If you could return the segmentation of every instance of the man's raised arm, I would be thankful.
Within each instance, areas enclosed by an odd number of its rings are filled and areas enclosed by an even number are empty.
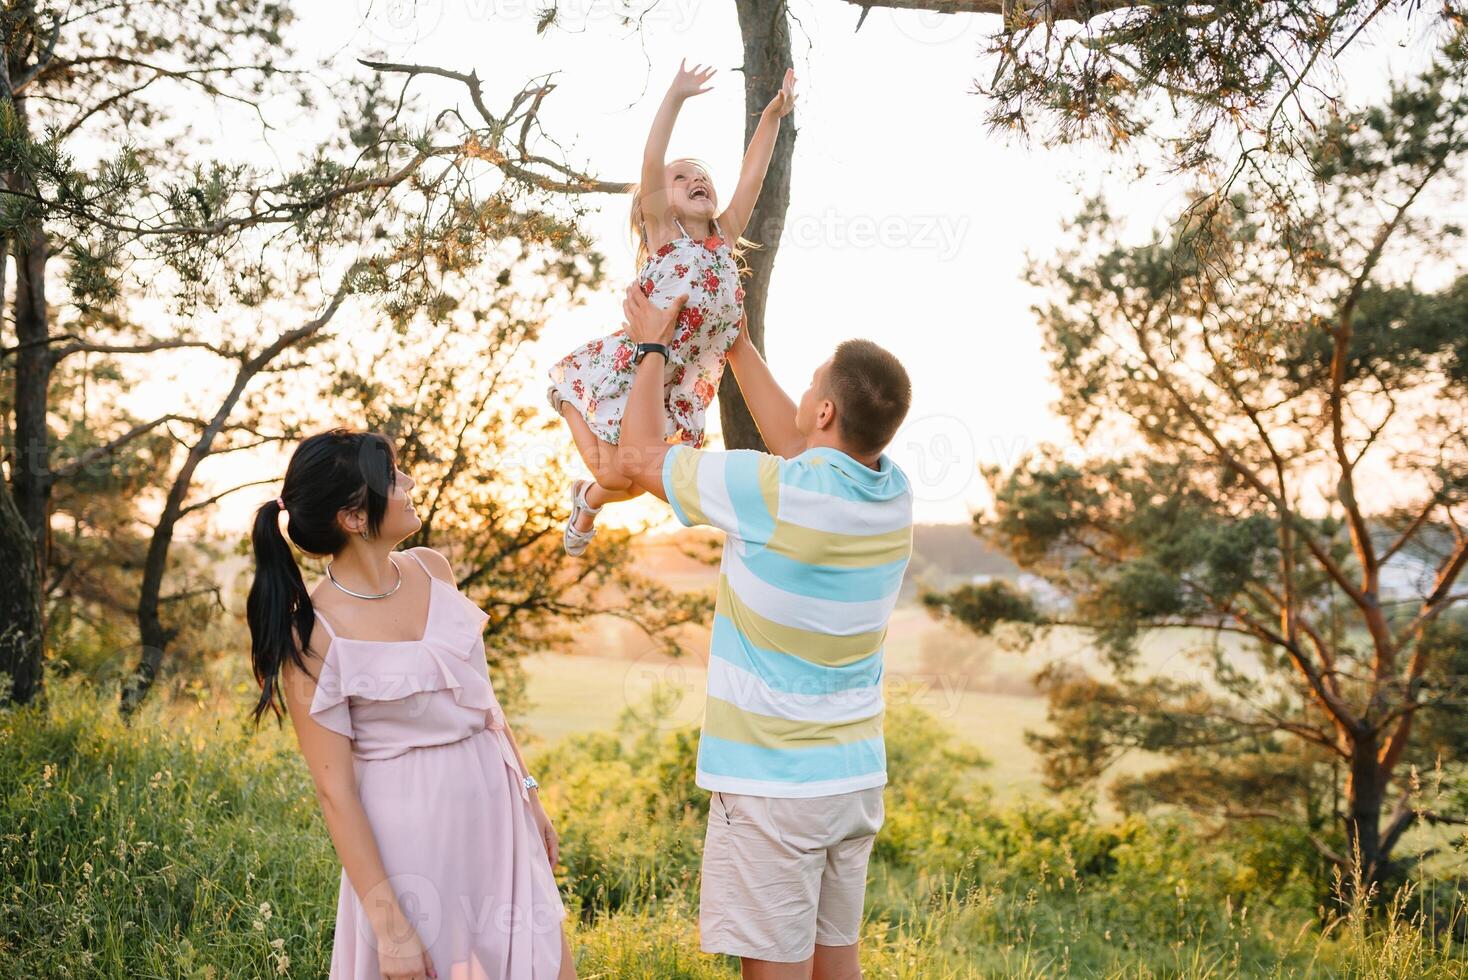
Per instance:
[[[628,287],[624,305],[627,337],[635,344],[663,344],[664,352],[649,351],[636,361],[635,374],[623,415],[616,459],[618,470],[636,486],[662,499],[667,499],[662,476],[663,465],[669,446],[665,439],[664,402],[664,377],[666,362],[666,346],[671,343],[678,316],[688,298],[687,294],[677,298],[666,311],[652,304],[635,283]]]
[[[729,352],[729,361],[746,404],[769,451],[784,458],[792,458],[806,449],[806,441],[796,425],[796,404],[778,384],[760,353],[748,338],[747,321],[741,323],[740,332]]]

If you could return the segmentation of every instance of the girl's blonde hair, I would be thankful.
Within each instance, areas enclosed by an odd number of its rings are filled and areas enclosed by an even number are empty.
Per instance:
[[[639,276],[651,253],[646,235],[646,227],[642,209],[642,188],[639,182],[631,187],[631,207],[629,217],[629,224],[632,240],[637,244],[635,264],[636,272]],[[732,244],[731,250],[741,275],[749,275],[749,270],[744,260],[744,253],[749,249],[763,247],[758,243],[741,235]],[[685,157],[668,161],[668,165],[680,163],[689,163],[701,169],[705,175],[711,175],[708,166],[699,158]]]

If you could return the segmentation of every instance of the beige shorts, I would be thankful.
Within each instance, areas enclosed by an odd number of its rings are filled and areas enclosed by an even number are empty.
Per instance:
[[[862,919],[868,861],[875,834],[884,821],[883,786],[841,794],[809,798],[777,798],[713,792],[701,870],[700,930],[702,951],[779,962],[802,962],[814,954],[814,945],[843,946],[857,943]]]

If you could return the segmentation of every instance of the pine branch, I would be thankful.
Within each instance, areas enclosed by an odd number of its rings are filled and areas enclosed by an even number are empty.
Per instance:
[[[1012,20],[1022,16],[1030,22],[1041,21],[1047,22],[1066,21],[1083,23],[1116,10],[1153,6],[1143,0],[844,0],[849,4],[863,9],[857,25],[858,31],[871,8],[882,8],[923,11],[947,14],[998,14]],[[1192,6],[1212,6],[1200,2]]]
[[[92,464],[112,455],[136,439],[161,426],[171,422],[183,422],[201,426],[205,424],[203,420],[186,416],[170,414],[134,426],[116,438],[105,444],[89,449],[72,461],[53,468],[50,475],[54,481],[70,478]]]

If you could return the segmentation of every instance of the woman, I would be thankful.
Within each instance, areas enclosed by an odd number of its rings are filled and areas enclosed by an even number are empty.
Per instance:
[[[257,722],[267,709],[289,714],[313,780],[327,827],[343,866],[330,976],[353,980],[448,978],[471,980],[537,980],[575,977],[553,872],[558,843],[488,678],[482,636],[486,615],[456,588],[448,562],[432,549],[393,550],[422,525],[408,494],[414,482],[397,469],[393,446],[380,435],[338,429],[313,436],[300,443],[289,462],[281,495],[259,508],[252,533],[256,570],[247,605],[254,671],[262,691],[254,715]],[[305,553],[329,557],[326,578],[309,594],[279,524],[283,511],[290,539]]]

